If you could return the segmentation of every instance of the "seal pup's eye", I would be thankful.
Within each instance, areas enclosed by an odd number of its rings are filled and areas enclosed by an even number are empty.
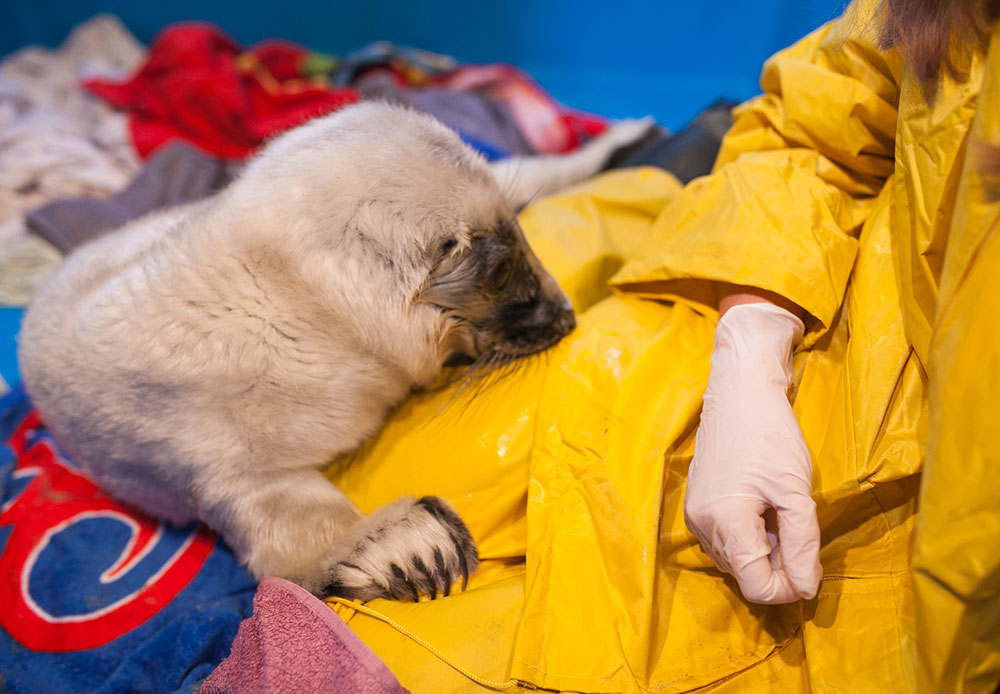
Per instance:
[[[510,257],[506,257],[502,262],[497,265],[491,273],[489,279],[490,285],[496,289],[501,290],[505,288],[509,281],[512,275],[513,261]]]

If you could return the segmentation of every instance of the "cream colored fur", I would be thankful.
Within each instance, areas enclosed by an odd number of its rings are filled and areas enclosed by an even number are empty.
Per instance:
[[[456,578],[476,567],[476,548],[457,515],[441,499],[401,500],[366,517],[319,472],[325,464],[371,437],[394,405],[435,378],[456,342],[448,336],[466,330],[466,345],[487,340],[472,323],[419,298],[431,272],[448,253],[458,262],[474,262],[475,236],[514,216],[485,162],[435,120],[397,107],[365,103],[317,120],[275,139],[226,190],[202,202],[149,215],[75,252],[29,308],[21,334],[20,363],[28,390],[60,445],[113,495],[178,524],[199,517],[215,527],[254,574],[283,576],[321,594],[334,592],[363,598],[446,591]],[[547,320],[560,322],[560,334],[570,327],[565,296],[530,253],[517,230],[515,248]],[[591,162],[576,177],[593,174]]]

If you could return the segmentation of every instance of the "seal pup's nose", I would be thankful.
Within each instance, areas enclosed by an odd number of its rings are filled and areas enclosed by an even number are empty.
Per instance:
[[[554,324],[558,331],[563,334],[567,334],[574,329],[576,325],[575,314],[571,309],[565,309],[560,309],[560,310],[555,319]]]

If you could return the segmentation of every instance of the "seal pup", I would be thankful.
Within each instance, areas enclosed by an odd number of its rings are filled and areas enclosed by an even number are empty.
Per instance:
[[[206,200],[150,214],[77,250],[38,295],[26,314],[20,338],[20,364],[26,388],[60,446],[114,497],[179,525],[199,518],[218,531],[254,576],[274,575],[294,581],[321,597],[417,599],[420,594],[443,595],[478,566],[476,544],[453,507],[440,497],[402,498],[365,515],[320,472],[334,458],[355,449],[377,432],[388,413],[414,390],[430,385],[447,361],[459,355],[474,359],[527,356],[555,344],[575,326],[569,301],[529,248],[488,164],[445,126],[417,112],[381,103],[362,103],[317,119],[274,139],[228,187]]]

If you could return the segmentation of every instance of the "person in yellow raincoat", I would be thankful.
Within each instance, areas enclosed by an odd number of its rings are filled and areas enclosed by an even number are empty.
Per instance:
[[[982,50],[954,41],[940,78],[920,80],[901,45],[881,49],[882,6],[866,0],[765,63],[761,96],[738,108],[712,173],[683,187],[670,175],[652,168],[613,172],[528,208],[519,216],[528,240],[571,297],[579,317],[577,330],[555,348],[476,389],[441,388],[414,397],[397,412],[377,439],[327,472],[365,510],[404,494],[440,494],[454,501],[478,541],[483,564],[464,593],[433,601],[332,605],[410,690],[419,693],[525,688],[580,692],[992,692],[1000,679],[1000,422],[995,413],[1000,389],[1000,247],[995,240],[1000,204],[1000,28],[995,23]],[[713,354],[721,307],[768,299],[803,319],[785,347],[797,341],[784,386],[801,438],[819,535],[764,561],[763,572],[805,561],[805,579],[748,597],[777,604],[751,603],[709,531],[704,548],[685,523],[684,500]],[[731,446],[723,420],[713,436]],[[817,547],[822,579],[809,552]]]

